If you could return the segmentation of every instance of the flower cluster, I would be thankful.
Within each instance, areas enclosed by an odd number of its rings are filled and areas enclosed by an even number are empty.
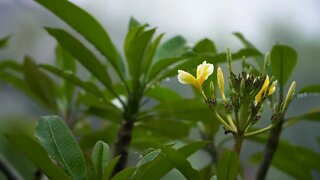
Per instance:
[[[260,119],[263,108],[263,103],[268,96],[272,96],[276,91],[277,81],[267,75],[265,69],[260,73],[253,73],[252,67],[245,69],[244,67],[241,73],[237,75],[233,73],[231,59],[231,53],[229,49],[227,51],[227,58],[229,74],[228,80],[229,82],[229,96],[228,98],[225,92],[225,81],[223,71],[219,66],[217,69],[217,83],[221,96],[224,108],[224,112],[218,112],[217,108],[215,108],[216,100],[216,95],[212,95],[212,97],[208,98],[203,91],[202,85],[213,72],[213,65],[205,61],[197,67],[197,72],[196,77],[182,70],[178,70],[178,81],[184,84],[191,84],[201,91],[205,100],[214,111],[217,118],[224,126],[226,133],[233,133],[234,136],[238,136],[245,137],[261,133],[271,129],[277,121],[272,121],[271,125],[259,130],[252,132],[248,132],[249,128],[253,125]],[[295,82],[293,82],[287,96],[289,101],[293,94],[295,86]],[[274,108],[274,114],[280,114],[284,111],[280,109],[278,113]],[[268,64],[269,56],[267,53],[265,64]],[[287,99],[282,106],[285,106]],[[245,64],[245,59],[243,59],[243,60]]]

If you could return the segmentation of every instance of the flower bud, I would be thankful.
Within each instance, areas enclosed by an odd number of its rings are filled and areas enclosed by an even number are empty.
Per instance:
[[[221,68],[219,67],[217,70],[217,76],[218,86],[220,90],[220,91],[223,101],[226,101],[224,90],[224,78],[223,73]]]
[[[282,108],[281,110],[282,114],[286,109],[288,105],[292,99],[293,96],[295,91],[296,86],[296,82],[294,80],[291,84],[289,89],[285,100]]]
[[[229,48],[227,48],[226,52],[228,67],[229,73],[232,73],[232,56],[231,49]]]

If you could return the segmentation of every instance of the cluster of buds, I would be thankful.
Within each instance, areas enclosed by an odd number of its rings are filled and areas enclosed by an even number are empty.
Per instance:
[[[217,118],[223,125],[226,133],[232,133],[236,136],[246,137],[261,133],[272,129],[277,122],[278,117],[282,116],[284,111],[286,108],[294,93],[295,87],[295,82],[292,83],[288,92],[286,100],[278,108],[273,110],[274,112],[270,126],[252,132],[248,132],[250,127],[256,123],[261,117],[263,109],[263,103],[270,95],[270,97],[276,92],[277,81],[270,77],[266,74],[269,62],[269,54],[266,54],[264,70],[258,74],[253,73],[252,67],[247,68],[243,65],[242,72],[237,75],[233,72],[232,67],[231,51],[227,48],[227,58],[229,75],[228,79],[230,88],[229,98],[225,93],[225,82],[223,71],[219,66],[217,69],[217,84],[219,88],[224,108],[224,112],[218,112],[216,107],[217,101],[214,94],[210,97],[206,96],[202,89],[202,84],[213,72],[214,66],[205,61],[197,67],[197,73],[196,77],[182,70],[178,70],[178,81],[184,84],[192,84],[198,89],[199,89],[209,107],[213,109]],[[210,84],[210,88],[214,88],[212,81]],[[242,60],[245,65],[245,57]]]

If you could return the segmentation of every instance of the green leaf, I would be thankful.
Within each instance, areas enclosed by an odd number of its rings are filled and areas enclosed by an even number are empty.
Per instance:
[[[232,180],[236,179],[238,173],[239,161],[238,155],[236,152],[232,151],[226,149],[222,154],[218,162],[217,167],[217,178],[220,180]]]
[[[154,86],[156,87],[151,87],[146,94],[146,96],[150,97],[159,101],[168,100],[168,99],[173,100],[180,100],[183,98],[180,95],[171,89],[165,87],[159,86]]]
[[[201,40],[197,43],[193,49],[194,52],[201,53],[211,53],[215,54],[216,52],[216,48],[213,42],[209,39],[205,38],[206,39]]]
[[[52,65],[48,65],[42,64],[44,65],[40,65],[40,67],[46,70],[55,75],[65,79],[66,80],[71,83],[78,86],[97,97],[103,97],[103,95],[102,93],[96,85],[91,82],[85,82],[80,79],[76,76],[70,71],[65,70],[61,70]]]
[[[111,91],[112,91],[112,83],[110,77],[107,72],[105,67],[96,57],[91,51],[86,48],[83,44],[68,33],[65,31],[60,29],[46,28],[47,32],[55,38],[59,42],[61,46],[67,50],[71,54],[96,78],[101,82]]]
[[[40,141],[42,145],[47,151],[50,157],[57,161],[64,169],[73,179],[86,179],[86,164],[83,156],[79,146],[76,140],[67,126],[62,119],[56,116],[43,116],[39,121],[36,127],[36,136]]]
[[[76,64],[75,60],[69,52],[65,50],[62,46],[58,44],[55,49],[56,57],[56,63],[57,67],[64,70],[68,70],[74,73],[76,72]]]
[[[241,42],[245,47],[255,49],[257,48],[250,42],[239,32],[234,32],[236,33],[233,33]]]
[[[94,147],[92,154],[92,160],[94,168],[95,168],[96,176],[97,179],[101,179],[104,172],[107,167],[109,159],[111,155],[110,154],[110,150],[109,145],[101,141],[98,141]]]
[[[1,60],[0,65],[0,71],[7,70],[5,69],[10,69],[18,72],[22,72],[23,70],[22,66],[14,60]]]
[[[161,152],[161,150],[159,149],[155,150],[154,150],[148,153],[144,156],[142,158],[138,163],[136,166],[137,167],[139,167],[145,164],[150,162],[156,158]]]
[[[297,62],[297,54],[295,50],[290,47],[282,45],[276,45],[272,48],[270,57],[271,61],[271,65],[272,73],[278,81],[280,86],[280,87],[284,87],[284,86],[289,79],[294,69]]]
[[[82,35],[100,51],[102,55],[103,55],[107,58],[118,73],[120,77],[123,76],[123,72],[121,72],[121,68],[118,54],[108,34],[101,25],[97,21],[97,20],[88,13],[83,10],[70,2],[65,0],[57,0],[53,1],[43,0],[35,0],[40,4],[46,8],[59,17]],[[64,48],[70,52],[72,52],[68,48]]]
[[[271,165],[282,171],[298,179],[312,179],[311,171],[316,169],[319,173],[320,171],[320,164],[318,163],[320,159],[320,154],[317,153],[311,150],[301,146],[298,146],[292,145],[284,141],[281,141],[276,152]],[[250,159],[255,162],[261,162],[262,156],[261,152],[253,155]]]
[[[296,117],[292,117],[288,118],[285,122],[285,125],[291,125],[296,123],[302,120],[306,120],[311,121],[320,122],[320,108],[315,108],[317,109],[313,109],[306,113]]]
[[[320,93],[320,84],[313,84],[315,85],[306,86],[300,90],[299,90],[297,94],[298,98],[310,96],[311,94],[311,96],[314,95],[319,95]]]
[[[47,153],[43,147],[34,139],[30,137],[25,135],[11,134],[6,134],[5,136],[8,140],[16,149],[22,153],[29,159],[49,178],[54,180],[69,179],[70,179],[63,171],[63,170],[56,166],[50,159]]]
[[[132,39],[125,52],[127,61],[129,68],[130,74],[133,80],[133,83],[136,84],[136,82],[143,71],[142,67],[143,67],[146,60],[145,53],[146,55],[147,50],[150,45],[152,38],[155,32],[155,29],[150,29],[152,30],[143,31],[135,34],[134,38]]]
[[[102,180],[110,180],[110,178],[112,174],[113,170],[115,166],[119,160],[120,156],[118,156],[113,159],[111,161],[108,165],[104,171],[103,175]]]
[[[129,179],[127,180],[131,179],[131,177],[135,170],[135,168],[127,168],[123,170],[116,174],[111,180],[122,180]]]
[[[176,36],[174,37],[169,39],[164,42],[159,48],[159,49],[156,54],[155,57],[156,62],[161,59],[166,59],[179,56],[180,55],[184,53],[187,47],[186,44],[186,40],[181,36]]]
[[[28,85],[33,92],[35,94],[40,98],[41,98],[43,102],[47,105],[47,107],[53,110],[57,111],[57,106],[55,96],[56,96],[55,85],[53,82],[47,75],[40,71],[35,63],[30,57],[26,57],[24,60],[23,68],[24,72],[24,76],[26,84]]]
[[[136,171],[133,178],[134,180],[143,179],[160,179],[166,174],[173,169],[176,165],[171,161],[169,157],[168,157],[163,154],[167,151],[162,151],[162,153],[161,153],[151,161],[148,163],[141,165]],[[181,155],[186,158],[188,157],[204,146],[207,145],[207,142],[193,142],[182,147],[177,150],[174,151],[180,154],[178,158],[181,159]],[[159,146],[152,145],[156,147],[157,149],[158,147]],[[179,161],[176,162],[179,163]],[[194,173],[197,174],[199,173]]]
[[[7,43],[11,36],[10,35],[3,38],[0,38],[0,49],[4,48],[7,44]]]
[[[133,17],[131,15],[129,22],[128,31],[130,31],[130,29],[138,26],[141,26],[141,23]]]
[[[109,144],[111,144],[115,143],[118,127],[118,125],[113,123],[111,124],[98,130],[93,131],[88,133],[85,133],[80,140],[80,142],[79,143],[82,149],[92,149],[96,142],[100,140]]]

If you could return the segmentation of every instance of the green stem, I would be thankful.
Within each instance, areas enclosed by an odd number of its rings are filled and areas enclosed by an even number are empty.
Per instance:
[[[247,133],[243,136],[245,137],[248,137],[263,133],[270,130],[274,127],[273,123],[272,125],[270,125],[264,128],[253,132]]]
[[[218,114],[216,110],[214,110],[214,112],[218,120],[229,130],[230,130],[235,133],[235,130],[234,132],[233,128],[230,127],[228,123],[227,124],[223,118],[222,120],[222,117]]]
[[[230,114],[228,114],[227,117],[227,119],[230,125],[233,129],[236,133],[237,131],[237,129],[234,123]]]

